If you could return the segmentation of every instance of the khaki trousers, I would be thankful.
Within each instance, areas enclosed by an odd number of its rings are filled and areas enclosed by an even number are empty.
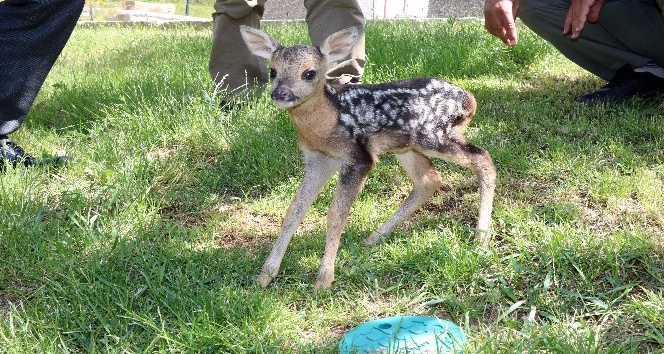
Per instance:
[[[580,37],[576,40],[571,40],[569,35],[563,36],[563,28],[571,0],[522,0],[518,17],[533,31],[556,47],[563,55],[590,72],[608,81],[614,77],[616,71],[626,64],[634,68],[639,68],[652,60],[664,68],[664,18],[655,0],[607,0],[601,10],[599,20],[595,23],[586,23]]]
[[[239,26],[244,25],[259,28],[266,0],[217,0],[215,6],[212,46],[209,67],[210,74],[219,89],[231,97],[238,96],[242,97],[255,95],[261,92],[267,84],[269,75],[265,61],[249,52],[239,32]],[[328,82],[337,83],[360,82],[365,63],[364,16],[356,0],[304,0],[304,5],[307,11],[306,18],[308,33],[313,45],[318,46],[330,35],[340,30],[353,26],[357,27],[360,33],[358,41],[352,53],[348,58],[329,70],[327,74]]]

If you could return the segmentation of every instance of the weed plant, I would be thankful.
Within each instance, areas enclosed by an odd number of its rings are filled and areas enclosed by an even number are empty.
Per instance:
[[[325,214],[336,184],[330,183],[322,192],[290,246],[278,278],[265,290],[253,282],[303,174],[294,129],[285,112],[273,108],[267,95],[229,112],[218,109],[220,98],[207,73],[211,32],[189,28],[113,27],[77,28],[46,82],[25,124],[12,138],[37,155],[67,154],[72,160],[65,170],[10,168],[0,178],[0,353],[146,353],[334,353],[343,334],[364,321],[395,315],[432,315],[458,323],[469,337],[467,353],[660,353],[664,344],[664,192],[664,105],[661,97],[650,102],[634,100],[620,106],[579,107],[572,99],[603,84],[573,64],[525,28],[521,28],[519,46],[509,49],[485,32],[481,23],[450,20],[421,22],[368,22],[366,39],[368,58],[365,81],[371,83],[417,76],[441,76],[476,93],[479,110],[467,133],[470,139],[490,152],[500,173],[494,212],[494,240],[488,250],[479,249],[470,234],[477,214],[477,183],[471,172],[436,160],[446,184],[427,205],[384,242],[374,247],[363,247],[362,240],[394,211],[410,190],[410,182],[391,155],[383,156],[353,208],[337,260],[337,278],[331,290],[314,291],[313,284],[324,246]],[[284,44],[307,42],[306,28],[301,23],[268,24],[263,28]]]

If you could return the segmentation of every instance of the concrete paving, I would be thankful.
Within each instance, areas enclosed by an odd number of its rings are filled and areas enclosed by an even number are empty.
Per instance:
[[[388,5],[405,7],[406,5],[413,6],[420,4],[424,5],[428,3],[427,18],[472,17],[483,18],[483,1],[479,0],[386,0],[358,0],[367,19],[377,18],[381,18],[385,9],[385,1],[388,1]],[[306,12],[302,0],[271,0],[266,3],[265,12],[263,19],[268,20],[297,20],[304,19]]]

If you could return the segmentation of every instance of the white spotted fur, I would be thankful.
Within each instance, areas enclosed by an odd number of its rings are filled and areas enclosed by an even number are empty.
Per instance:
[[[496,174],[491,158],[486,151],[467,142],[462,133],[475,113],[476,101],[471,93],[439,78],[422,78],[375,85],[328,85],[324,77],[330,63],[342,60],[349,54],[357,38],[357,29],[352,28],[340,31],[328,37],[320,48],[301,46],[284,47],[266,33],[242,25],[241,32],[250,52],[270,60],[271,70],[272,97],[276,106],[287,109],[296,127],[299,145],[305,159],[305,168],[303,180],[283,220],[282,232],[273,247],[258,277],[258,282],[266,287],[277,274],[288,244],[320,190],[335,173],[339,173],[339,184],[327,216],[326,246],[316,282],[316,287],[329,287],[334,279],[334,263],[342,232],[346,224],[352,203],[362,188],[368,173],[382,153],[393,152],[413,182],[413,190],[396,212],[365,240],[366,244],[374,244],[391,233],[393,229],[424,204],[442,184],[442,179],[428,157],[435,157],[470,168],[479,177],[480,201],[477,235],[484,246],[488,245]]]

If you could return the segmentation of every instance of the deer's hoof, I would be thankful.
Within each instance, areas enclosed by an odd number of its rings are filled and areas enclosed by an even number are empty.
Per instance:
[[[374,231],[364,242],[366,246],[372,246],[378,243],[381,239],[383,235],[379,233]]]
[[[492,235],[490,231],[483,230],[477,229],[474,234],[476,239],[481,247],[486,248],[488,248],[490,242],[492,238]]]
[[[316,289],[326,289],[330,288],[333,282],[334,278],[332,277],[323,277],[319,276],[316,281],[314,285]]]
[[[258,275],[257,280],[257,282],[264,288],[268,286],[271,282],[273,278],[271,276],[264,272],[262,272]]]

